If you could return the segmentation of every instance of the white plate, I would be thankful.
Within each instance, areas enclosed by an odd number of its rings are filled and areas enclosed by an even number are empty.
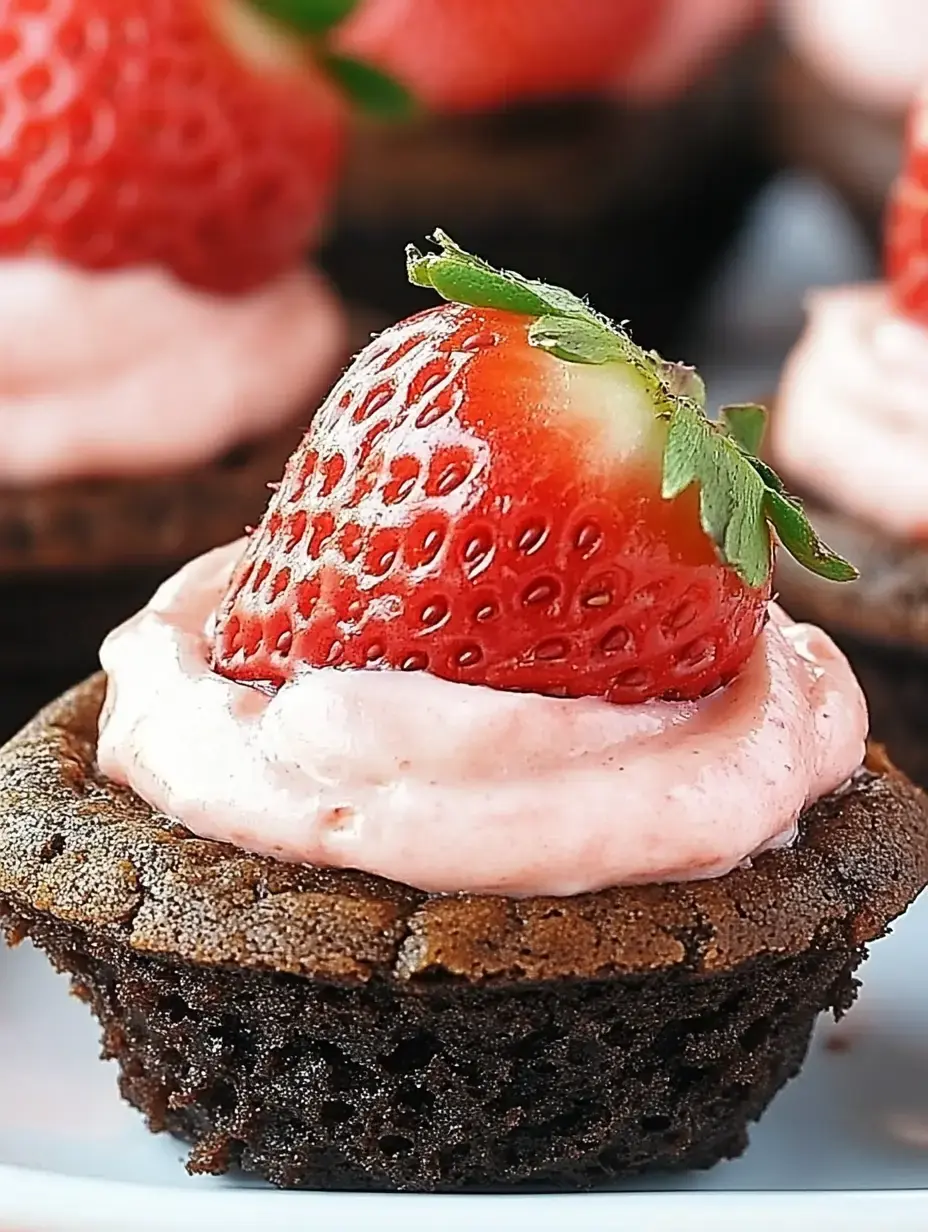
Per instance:
[[[746,1156],[707,1173],[639,1184],[616,1193],[578,1196],[444,1197],[302,1193],[286,1194],[243,1182],[188,1178],[182,1167],[183,1149],[170,1138],[148,1136],[137,1116],[116,1097],[114,1067],[99,1063],[96,1031],[84,1006],[68,997],[65,984],[30,947],[0,954],[0,1231],[7,1232],[241,1232],[315,1229],[337,1220],[340,1232],[377,1227],[377,1232],[507,1228],[530,1220],[536,1232],[577,1226],[705,1232],[782,1232],[783,1220],[821,1232],[888,1228],[896,1232],[928,1229],[928,983],[924,974],[928,945],[928,895],[900,923],[894,935],[875,946],[858,1006],[839,1028],[823,1022],[802,1076],[787,1088],[756,1131]]]

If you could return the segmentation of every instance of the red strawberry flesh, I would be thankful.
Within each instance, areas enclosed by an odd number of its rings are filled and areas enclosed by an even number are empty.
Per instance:
[[[886,234],[887,271],[896,305],[901,312],[928,325],[928,90],[914,104],[908,127],[904,166],[890,196],[887,215]]]
[[[298,262],[319,230],[332,193],[343,140],[343,103],[306,54],[243,0],[59,0],[54,4],[4,4],[0,10],[0,97],[5,135],[0,163],[0,256],[38,251],[93,269],[157,263],[191,284],[217,291],[241,291],[263,283]]]
[[[560,0],[364,0],[338,35],[339,45],[393,73],[433,110],[464,111],[496,107],[519,100],[596,92],[608,86],[650,43],[651,35],[660,28],[667,0],[584,0],[579,6]]]
[[[771,586],[750,587],[724,563],[700,523],[698,490],[692,487],[671,501],[661,496],[661,465],[667,430],[639,373],[625,363],[569,364],[528,343],[529,317],[453,304],[436,307],[384,332],[363,351],[322,406],[248,546],[216,625],[215,668],[237,680],[279,686],[303,666],[423,670],[453,681],[570,697],[590,695],[625,704],[657,697],[695,698],[715,689],[743,666],[763,625]]]

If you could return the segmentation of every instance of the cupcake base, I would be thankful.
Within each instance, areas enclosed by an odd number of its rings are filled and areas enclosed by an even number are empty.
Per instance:
[[[851,784],[805,812],[800,841],[713,882],[621,888],[563,900],[433,896],[365,875],[283,864],[194,837],[100,775],[95,763],[96,728],[106,682],[99,675],[54,703],[0,752],[0,917],[11,942],[30,936],[71,979],[103,1024],[105,1053],[120,1063],[122,1091],[156,1130],[169,1130],[193,1143],[192,1171],[249,1170],[282,1186],[439,1191],[517,1186],[580,1188],[650,1169],[706,1167],[745,1148],[749,1124],[800,1066],[817,1013],[846,1010],[854,994],[853,972],[865,950],[928,882],[928,803],[876,753]]]
[[[145,1114],[151,1130],[167,1130],[193,1144],[190,1171],[216,1173],[242,1168],[284,1187],[448,1191],[516,1185],[576,1190],[645,1170],[703,1168],[741,1153],[748,1143],[747,1127],[802,1064],[815,1016],[823,1009],[843,1010],[853,998],[852,972],[864,951],[837,941],[785,960],[767,956],[734,973],[706,979],[695,972],[549,982],[531,988],[454,986],[445,982],[414,991],[375,979],[357,988],[267,973],[201,968],[137,954],[123,944],[31,911],[3,910],[7,930],[30,936],[91,1006],[103,1029],[104,1054],[119,1062],[121,1094]]]

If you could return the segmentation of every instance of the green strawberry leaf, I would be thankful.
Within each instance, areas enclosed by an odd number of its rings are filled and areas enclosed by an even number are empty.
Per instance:
[[[432,288],[445,299],[453,302],[535,316],[570,317],[602,322],[586,303],[565,289],[530,280],[514,272],[496,270],[486,262],[462,249],[443,231],[437,229],[431,238],[442,250],[438,253],[423,254],[411,244],[406,250],[408,277],[414,285]]]
[[[781,544],[798,563],[808,570],[831,581],[848,582],[856,580],[859,576],[858,570],[851,564],[824,544],[815,532],[798,501],[784,493],[768,487],[765,493],[765,511],[768,519],[774,528]]]
[[[254,5],[273,18],[307,35],[318,35],[326,32],[349,16],[358,5],[359,0],[251,0]]]
[[[820,541],[802,508],[769,465],[756,456],[762,444],[767,418],[763,407],[751,405],[724,407],[717,423],[705,415],[706,389],[696,370],[685,365],[670,363],[636,345],[625,329],[594,311],[585,301],[562,288],[530,280],[514,272],[498,270],[464,250],[438,229],[432,237],[440,252],[423,254],[411,245],[407,250],[407,269],[412,284],[433,289],[447,301],[536,317],[528,330],[529,343],[568,363],[599,364],[618,362],[630,363],[650,380],[656,415],[666,419],[668,427],[663,463],[662,496],[672,500],[693,485],[698,486],[701,522],[721,557],[752,588],[768,581],[773,565],[773,535],[804,568],[832,581],[850,581],[858,576],[856,569]]]
[[[598,323],[581,318],[568,318],[546,315],[536,319],[529,330],[529,340],[532,345],[547,351],[556,357],[566,361],[596,365],[626,359],[625,353],[617,337]]]
[[[762,480],[765,488],[764,507],[767,519],[773,527],[781,544],[804,567],[832,581],[847,582],[855,580],[859,575],[856,569],[821,541],[805,514],[799,501],[787,492],[781,479],[769,465],[756,456],[762,445],[767,425],[767,413],[763,407],[749,404],[722,408],[719,416],[721,428],[739,447]]]
[[[764,511],[766,486],[735,442],[707,418],[692,399],[679,399],[671,412],[665,449],[662,496],[673,499],[695,483],[700,488],[700,513],[703,526],[725,561],[752,587],[761,586],[768,578],[772,565],[770,532]]]
[[[383,119],[400,120],[411,118],[417,108],[412,96],[407,89],[392,77],[371,65],[347,56],[329,53],[323,56],[323,62],[332,77],[359,109],[370,115]]]
[[[767,416],[763,407],[752,404],[723,407],[719,413],[719,422],[726,434],[738,444],[742,451],[754,457],[759,453],[766,431]]]

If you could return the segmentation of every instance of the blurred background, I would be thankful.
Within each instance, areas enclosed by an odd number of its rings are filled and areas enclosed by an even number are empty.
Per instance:
[[[456,82],[458,54],[440,42],[450,36],[452,4],[444,5],[446,29],[435,23],[435,60],[448,56],[448,72],[425,73],[413,55],[399,55],[385,30],[443,5],[370,0],[354,12],[345,36],[350,47],[395,72],[430,109],[430,115],[386,132],[383,126],[359,124],[322,262],[350,301],[391,317],[418,306],[394,261],[398,245],[440,223],[463,243],[495,260],[584,292],[598,307],[629,321],[639,341],[706,367],[712,402],[763,397],[774,392],[779,366],[801,328],[806,287],[871,278],[881,269],[881,222],[886,193],[900,165],[905,113],[928,67],[928,4],[920,0],[624,0],[611,6],[614,62],[610,77],[593,89],[555,91],[568,79],[564,60],[589,54],[581,45],[565,45],[559,70],[546,69],[554,95],[546,97],[544,69],[530,72],[541,45],[521,44],[522,65],[507,64],[481,94]],[[602,22],[602,6],[593,1],[575,7],[576,24]],[[557,4],[537,6],[541,25]],[[489,44],[497,48],[508,36],[501,26]]]

